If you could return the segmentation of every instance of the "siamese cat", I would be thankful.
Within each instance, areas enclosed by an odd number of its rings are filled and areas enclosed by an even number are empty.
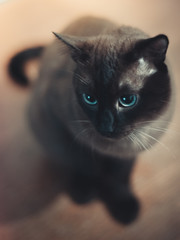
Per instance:
[[[62,33],[54,33],[56,40],[48,46],[28,49],[19,53],[10,60],[9,71],[14,80],[23,86],[28,86],[29,82],[23,68],[26,62],[30,59],[41,55],[40,62],[40,67],[37,79],[32,88],[32,96],[27,108],[29,123],[36,138],[44,148],[50,162],[56,166],[56,170],[63,169],[68,179],[63,190],[75,201],[80,204],[88,202],[93,199],[100,199],[107,208],[112,216],[118,221],[125,224],[132,222],[139,213],[139,202],[132,192],[130,178],[135,161],[139,153],[150,148],[162,134],[160,130],[166,128],[170,118],[171,86],[171,81],[165,61],[169,41],[166,35],[161,34],[151,38],[141,30],[125,26],[120,26],[105,19],[86,17],[77,20],[66,28]]]

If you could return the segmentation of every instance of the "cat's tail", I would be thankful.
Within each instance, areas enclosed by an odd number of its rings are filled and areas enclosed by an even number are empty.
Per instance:
[[[26,49],[18,53],[14,56],[11,59],[8,65],[8,71],[13,80],[20,85],[25,87],[30,85],[30,82],[25,72],[25,64],[29,61],[34,59],[40,57],[44,48],[45,47],[39,46],[38,47]]]

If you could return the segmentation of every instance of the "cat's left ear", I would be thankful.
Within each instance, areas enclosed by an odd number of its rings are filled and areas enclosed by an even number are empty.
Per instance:
[[[165,35],[161,34],[156,36],[155,37],[143,40],[137,44],[137,46],[144,56],[145,56],[151,59],[155,62],[157,63],[164,62],[166,57],[166,54],[169,43],[168,37]]]
[[[70,36],[71,35],[58,34],[54,32],[53,33],[61,42],[67,46],[70,51],[72,57],[75,62],[83,63],[84,64],[88,59],[90,55],[90,45],[87,44],[87,40],[86,37]]]

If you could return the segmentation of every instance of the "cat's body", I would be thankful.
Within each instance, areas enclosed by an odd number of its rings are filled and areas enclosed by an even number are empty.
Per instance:
[[[38,140],[44,147],[50,160],[57,166],[68,168],[70,179],[67,185],[66,190],[76,202],[85,202],[94,197],[100,198],[106,205],[114,217],[121,222],[128,223],[136,217],[139,207],[138,202],[130,190],[129,180],[131,171],[138,153],[153,145],[162,133],[170,118],[169,106],[171,91],[171,85],[167,69],[164,61],[168,43],[166,36],[162,35],[149,39],[147,35],[140,30],[128,27],[119,27],[115,24],[103,19],[91,18],[82,18],[71,25],[60,35],[55,34],[59,38],[44,50],[42,57],[40,71],[28,109],[29,122]]]

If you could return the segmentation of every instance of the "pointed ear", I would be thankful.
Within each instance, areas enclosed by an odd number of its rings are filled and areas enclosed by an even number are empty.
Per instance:
[[[75,62],[78,62],[84,64],[88,59],[90,54],[89,47],[90,49],[90,45],[87,43],[87,39],[86,37],[72,36],[62,34],[58,34],[54,32],[52,33],[63,43],[67,46],[70,51],[72,57]]]
[[[157,63],[164,62],[165,58],[166,58],[166,54],[169,43],[168,37],[165,35],[161,34],[156,36],[155,37],[143,40],[138,43],[138,49],[144,56],[148,57],[153,60],[153,61]]]
[[[52,32],[57,38],[58,39],[62,42],[68,47],[72,50],[78,50],[77,45],[76,47],[78,40],[74,37],[73,37],[66,35],[60,34],[53,32]]]

